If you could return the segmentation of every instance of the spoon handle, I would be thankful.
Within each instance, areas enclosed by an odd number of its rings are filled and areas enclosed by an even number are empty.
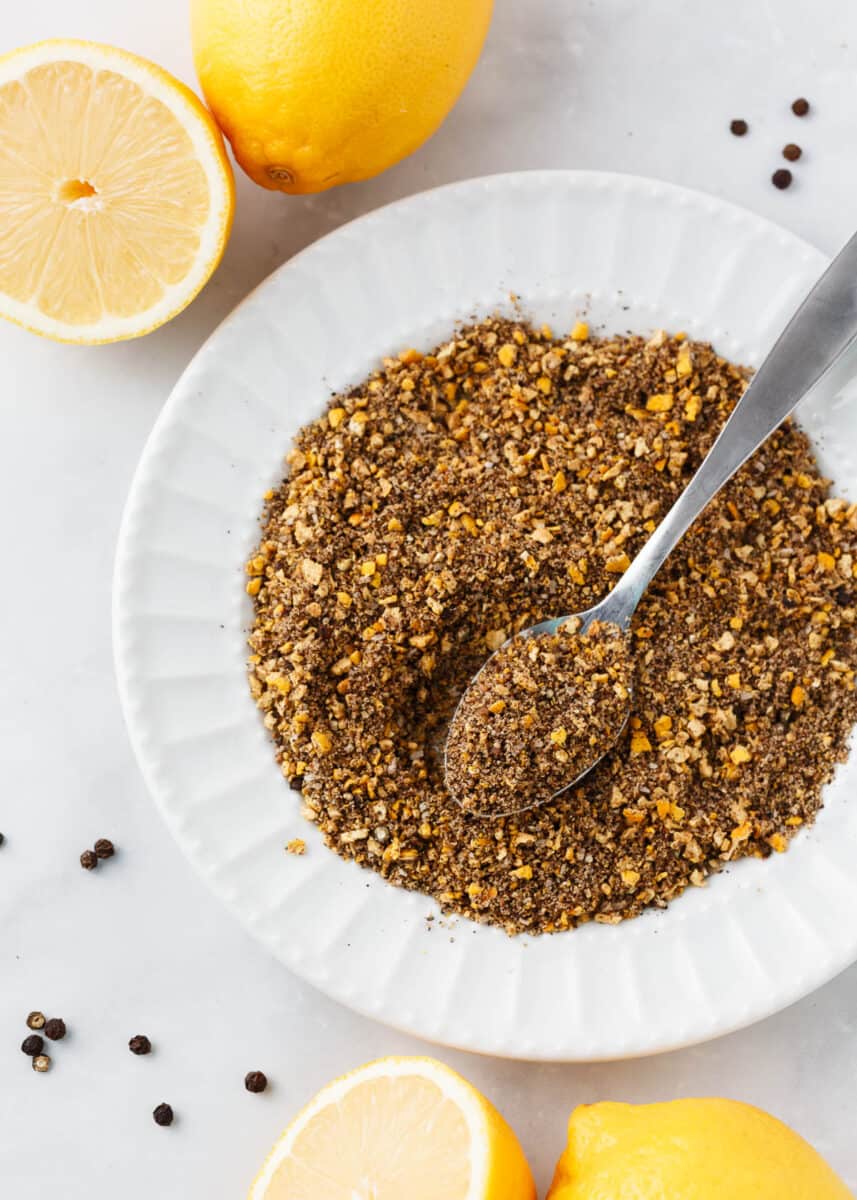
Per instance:
[[[698,470],[609,596],[610,607],[620,625],[628,622],[645,590],[670,552],[711,499],[770,434],[782,423],[809,390],[818,384],[857,339],[857,233],[845,245],[799,307],[745,391]]]

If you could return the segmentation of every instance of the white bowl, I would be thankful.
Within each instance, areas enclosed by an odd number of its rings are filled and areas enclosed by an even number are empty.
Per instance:
[[[768,222],[707,196],[632,177],[574,172],[534,172],[469,181],[410,198],[340,228],[280,268],[228,318],[193,360],[166,405],[144,453],[124,515],[115,580],[115,647],[121,695],[130,733],[147,784],[186,855],[240,919],[288,966],[344,1004],[428,1039],[497,1055],[556,1060],[621,1057],[674,1048],[721,1034],[772,1013],[817,987],[857,958],[857,806],[846,802],[854,789],[855,763],[846,764],[826,791],[824,811],[784,856],[743,862],[668,907],[617,926],[590,925],[561,935],[510,938],[497,928],[426,918],[437,906],[424,896],[398,890],[326,849],[281,776],[245,680],[245,638],[252,611],[244,590],[243,565],[256,540],[262,493],[280,479],[293,432],[320,412],[332,392],[362,379],[385,353],[436,344],[461,320],[507,307],[513,290],[526,314],[563,330],[580,314],[610,330],[685,329],[736,361],[757,364],[826,261],[821,253]],[[803,405],[803,419],[840,494],[857,478],[857,410],[820,396]],[[309,842],[304,858],[284,854],[284,844],[296,836]]]

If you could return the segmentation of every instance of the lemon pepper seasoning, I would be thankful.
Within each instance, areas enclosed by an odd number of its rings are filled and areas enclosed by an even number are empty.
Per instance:
[[[461,331],[426,355],[412,349],[392,358],[300,432],[288,457],[289,477],[266,498],[262,537],[247,566],[255,615],[250,641],[250,684],[286,779],[301,790],[301,810],[336,852],[378,872],[393,884],[429,893],[446,909],[518,931],[558,931],[588,920],[615,922],[667,901],[737,858],[781,852],[813,818],[857,716],[857,506],[831,496],[803,433],[789,422],[776,432],[719,494],[662,568],[638,609],[631,629],[635,674],[631,718],[614,751],[574,790],[516,818],[479,819],[462,811],[444,787],[441,752],[456,700],[482,662],[520,629],[559,613],[584,611],[610,590],[692,475],[746,385],[747,373],[681,334],[595,339],[583,321],[567,336],[494,317]]]

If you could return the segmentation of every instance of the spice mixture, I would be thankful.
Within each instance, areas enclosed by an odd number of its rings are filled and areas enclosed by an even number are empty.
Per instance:
[[[593,340],[581,322],[567,338],[493,318],[465,330],[429,355],[408,350],[332,404],[324,416],[298,433],[284,484],[267,496],[262,540],[247,569],[257,611],[251,637],[251,687],[277,748],[280,767],[332,848],[405,887],[432,894],[446,909],[503,925],[511,932],[560,930],[590,919],[613,923],[668,900],[736,858],[785,850],[792,835],[813,818],[855,718],[857,506],[831,497],[803,434],[789,423],[775,433],[713,501],[663,567],[637,609],[631,632],[635,664],[632,717],[616,748],[577,787],[522,815],[491,820],[465,813],[443,786],[442,745],[455,702],[481,663],[520,629],[555,615],[586,610],[609,590],[687,483],[746,384],[746,373],[679,335]]]
[[[488,815],[518,812],[542,803],[572,783],[614,744],[628,716],[634,667],[625,635],[618,626],[594,621],[582,635],[580,618],[574,617],[564,622],[557,633],[515,637],[491,658],[467,690],[450,724],[445,750],[445,779],[452,796],[468,811]]]

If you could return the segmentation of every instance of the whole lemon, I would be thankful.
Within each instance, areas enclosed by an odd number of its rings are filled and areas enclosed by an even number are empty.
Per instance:
[[[197,72],[207,101],[245,171],[261,186],[293,193],[317,192],[338,184],[372,177],[414,151],[439,127],[461,93],[479,57],[490,22],[493,0],[252,0],[191,0],[193,46]]]
[[[811,1146],[779,1120],[749,1105],[724,1099],[689,1099],[641,1106],[604,1102],[575,1109],[569,1121],[568,1144],[559,1162],[548,1200],[808,1200],[854,1200],[851,1193]]]

